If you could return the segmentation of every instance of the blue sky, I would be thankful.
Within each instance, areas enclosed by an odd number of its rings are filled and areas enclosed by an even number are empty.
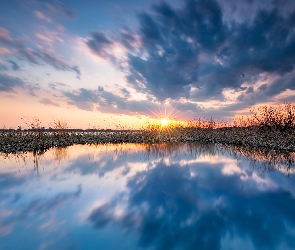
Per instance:
[[[3,0],[0,4],[0,102],[1,126],[15,127],[24,117],[28,120],[34,117],[40,118],[46,125],[55,119],[66,119],[71,127],[108,126],[103,120],[128,126],[139,126],[146,117],[160,116],[160,110],[172,110],[177,119],[192,119],[196,117],[211,117],[225,119],[238,115],[246,114],[252,106],[270,104],[277,104],[295,101],[294,67],[295,63],[295,4],[293,0],[235,1],[210,0],[160,1],[70,1]]]

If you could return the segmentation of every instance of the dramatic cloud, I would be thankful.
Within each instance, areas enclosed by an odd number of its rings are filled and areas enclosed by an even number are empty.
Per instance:
[[[164,2],[154,5],[151,12],[138,13],[139,29],[135,32],[125,28],[119,35],[119,39],[110,40],[101,32],[93,33],[87,44],[91,50],[100,56],[110,60],[111,45],[118,41],[129,51],[122,67],[127,74],[126,78],[131,85],[139,91],[152,94],[160,101],[170,98],[177,99],[183,97],[197,101],[204,101],[212,99],[224,101],[224,90],[231,89],[244,95],[248,94],[245,86],[255,85],[260,79],[262,74],[270,76],[269,83],[273,85],[271,78],[276,76],[280,77],[293,72],[295,64],[295,15],[294,11],[287,11],[287,4],[283,4],[278,10],[274,8],[276,4],[266,8],[266,3],[254,5],[255,9],[251,14],[253,18],[247,22],[246,13],[238,19],[236,15],[231,18],[227,16],[230,8],[224,4],[220,5],[217,1],[193,0],[187,0],[181,8],[177,9]],[[242,11],[231,2],[231,8],[233,12],[237,13]],[[273,94],[278,94],[287,89],[282,88]],[[255,102],[267,100],[271,95]],[[247,2],[243,9],[250,8]],[[136,46],[130,46],[136,42]],[[269,91],[263,94],[271,94]]]
[[[249,0],[243,1],[245,0],[229,0],[225,1],[221,0],[216,0],[221,6],[223,14],[223,19],[227,22],[234,21],[238,23],[249,22],[253,21],[257,13],[261,10],[269,11],[275,9],[279,13],[283,15],[289,14],[295,11],[295,6],[293,0],[263,0],[257,1]]]

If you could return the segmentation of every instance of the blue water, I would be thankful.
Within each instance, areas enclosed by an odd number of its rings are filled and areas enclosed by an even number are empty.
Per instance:
[[[281,158],[272,154],[271,159],[261,153],[238,152],[221,148],[183,145],[177,146],[158,145],[151,147],[140,145],[129,144],[121,145],[85,146],[77,145],[62,149],[52,149],[38,156],[32,153],[0,156],[0,249],[146,249],[295,249],[295,176],[293,168],[288,168]]]

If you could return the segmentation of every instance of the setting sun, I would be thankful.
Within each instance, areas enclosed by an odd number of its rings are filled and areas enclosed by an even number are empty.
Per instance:
[[[167,119],[161,119],[160,124],[161,122],[161,126],[168,126],[170,123],[171,122]]]

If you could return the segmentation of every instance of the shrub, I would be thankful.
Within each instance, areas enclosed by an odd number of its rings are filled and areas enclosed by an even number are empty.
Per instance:
[[[275,129],[282,131],[286,131],[295,128],[295,106],[289,103],[285,103],[285,104],[279,106],[273,107],[275,106],[263,106],[256,109],[252,109],[250,110],[251,114],[254,119],[255,120],[253,125],[257,125],[262,128]]]

